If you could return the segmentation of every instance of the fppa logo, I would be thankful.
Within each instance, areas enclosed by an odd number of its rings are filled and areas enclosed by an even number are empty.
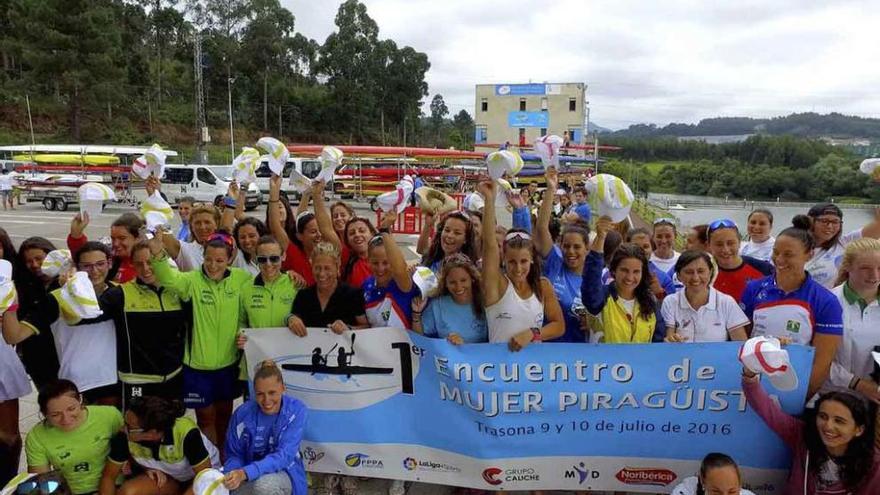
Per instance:
[[[384,465],[382,459],[372,459],[369,455],[361,453],[351,453],[346,456],[345,462],[348,467],[355,468],[359,467],[366,468],[383,469]]]

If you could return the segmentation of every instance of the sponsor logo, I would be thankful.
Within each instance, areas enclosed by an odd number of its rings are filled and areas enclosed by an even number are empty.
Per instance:
[[[503,482],[495,477],[502,473],[502,469],[495,467],[485,469],[482,473],[482,476],[485,482],[491,485],[495,486],[499,485]]]
[[[511,89],[509,85],[500,85],[497,90],[499,95],[506,95],[510,94],[511,90]]]
[[[302,454],[303,459],[306,460],[308,465],[311,465],[321,460],[325,456],[324,452],[320,452],[316,451],[311,447],[307,447]]]
[[[583,484],[588,479],[597,479],[600,475],[598,471],[588,469],[583,461],[577,465],[573,466],[571,470],[565,470],[564,475],[564,479],[571,479],[578,478],[578,484]]]
[[[666,486],[673,482],[677,477],[675,473],[667,469],[657,468],[641,468],[623,467],[615,476],[618,481],[627,484]]]
[[[540,476],[535,469],[530,467],[520,468],[502,469],[495,467],[484,469],[482,476],[485,482],[491,485],[496,486],[502,483],[512,483],[519,482],[540,481]]]
[[[346,456],[345,461],[346,465],[352,468],[360,467],[361,468],[384,469],[384,465],[382,460],[372,458],[368,455],[361,453],[351,453]]]
[[[404,468],[409,471],[413,471],[417,470],[422,471],[442,472],[451,473],[457,473],[461,472],[461,468],[450,464],[428,460],[418,460],[411,457],[407,457],[402,462]]]
[[[800,322],[799,322],[795,320],[787,320],[786,327],[786,331],[793,333],[798,333],[800,329]]]

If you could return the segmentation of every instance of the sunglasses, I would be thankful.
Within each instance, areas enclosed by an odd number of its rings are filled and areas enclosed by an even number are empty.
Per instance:
[[[78,266],[80,270],[88,272],[98,269],[98,270],[106,268],[110,263],[106,260],[93,263],[80,263]]]
[[[281,260],[281,256],[277,255],[273,255],[265,256],[259,255],[255,257],[257,264],[278,264]]]
[[[371,238],[368,242],[368,247],[373,247],[384,244],[384,240],[381,234],[379,234]]]
[[[707,234],[711,233],[717,230],[724,228],[730,228],[737,229],[737,226],[735,222],[729,219],[720,219],[712,222],[708,225],[707,230]]]
[[[670,219],[666,217],[659,217],[661,218],[656,218],[653,222],[654,227],[655,226],[660,225],[669,225],[674,227],[675,223]]]
[[[14,493],[18,495],[32,495],[41,494],[41,495],[54,493],[60,489],[62,485],[58,481],[52,480],[32,480],[34,479],[20,483],[17,487]]]

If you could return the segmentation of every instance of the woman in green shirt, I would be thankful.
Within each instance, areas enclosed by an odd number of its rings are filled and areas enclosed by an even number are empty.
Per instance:
[[[122,429],[124,422],[120,411],[111,406],[84,406],[81,394],[73,382],[62,379],[48,383],[40,391],[38,397],[39,410],[46,419],[37,425],[27,435],[25,446],[29,473],[44,473],[56,468],[61,472],[75,495],[87,494],[98,491],[102,473],[110,448],[111,439]]]
[[[235,246],[230,234],[218,231],[209,237],[204,247],[204,259],[200,269],[182,273],[166,262],[168,256],[163,247],[162,238],[166,234],[158,234],[150,241],[152,270],[162,286],[177,293],[182,301],[190,301],[192,305],[192,329],[185,345],[183,375],[184,405],[195,409],[199,428],[221,450],[232,411],[233,400],[240,395],[238,383],[240,353],[235,343],[239,328],[242,288],[251,281],[251,275],[243,269],[230,267]]]

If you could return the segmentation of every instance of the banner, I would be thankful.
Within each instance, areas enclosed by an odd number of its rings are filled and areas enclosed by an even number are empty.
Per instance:
[[[536,111],[537,112],[517,111],[512,111],[508,113],[508,126],[512,128],[535,127],[545,128],[549,127],[549,116],[548,112]]]
[[[308,337],[298,338],[286,329],[249,329],[245,352],[250,364],[270,357],[282,367],[288,393],[303,401],[311,410],[301,452],[310,471],[415,481],[490,490],[614,490],[634,492],[667,492],[685,477],[695,475],[702,457],[713,451],[728,453],[741,464],[748,488],[759,494],[779,494],[790,464],[788,451],[776,435],[748,407],[740,386],[739,343],[614,345],[608,344],[534,344],[515,354],[502,344],[455,345],[392,328],[374,328],[337,335],[326,329],[309,329]],[[789,414],[801,413],[813,355],[812,347],[788,346],[792,362],[801,379],[797,390],[783,394],[769,388]]]

